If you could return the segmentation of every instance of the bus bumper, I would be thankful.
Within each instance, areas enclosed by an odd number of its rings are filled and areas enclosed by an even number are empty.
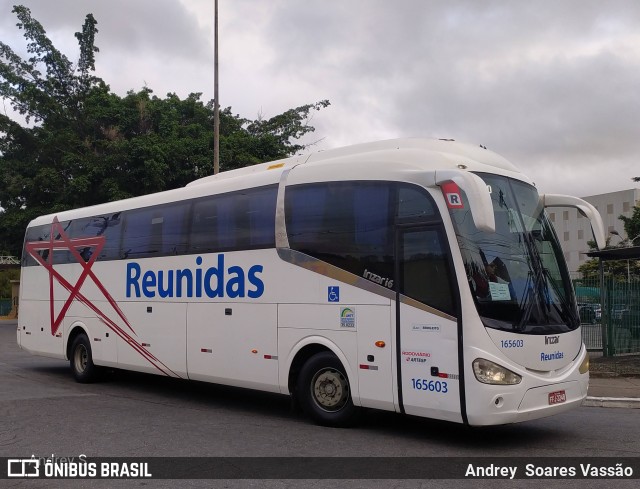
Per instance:
[[[583,374],[579,373],[579,367],[586,353],[584,350],[573,363],[569,371],[565,371],[559,378],[543,378],[530,374],[523,378],[523,383],[516,386],[503,386],[479,384],[473,376],[469,380],[467,403],[467,417],[470,425],[495,425],[521,422],[550,416],[574,409],[580,406],[587,397],[589,378],[588,372]]]
[[[587,395],[588,377],[586,373],[584,381],[570,381],[532,388],[527,390],[519,403],[510,407],[506,404],[513,404],[508,402],[511,396],[498,394],[492,397],[486,405],[489,409],[481,414],[468,413],[469,425],[493,425],[515,423],[551,416],[580,407]],[[553,399],[565,399],[561,402],[551,403]]]

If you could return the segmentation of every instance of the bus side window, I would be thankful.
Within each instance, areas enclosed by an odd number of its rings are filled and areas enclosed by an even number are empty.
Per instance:
[[[189,253],[197,253],[216,252],[275,247],[275,211],[277,195],[277,186],[269,186],[261,188],[252,189],[196,199],[194,203],[191,224]]]
[[[190,206],[189,202],[178,202],[160,207],[154,215],[154,222],[159,229],[154,229],[154,239],[158,241],[158,246],[160,250],[160,254],[164,256],[184,254],[187,250],[187,230],[189,210]]]
[[[287,231],[292,248],[304,252],[311,254],[322,233],[328,189],[326,185],[321,186],[315,185],[306,185],[289,188],[285,194],[286,216],[286,223]]]
[[[213,197],[209,197],[204,199],[200,199],[195,202],[193,206],[189,250],[192,253],[204,253],[214,251],[217,244],[215,240],[217,223],[217,210],[216,203]]]
[[[154,222],[153,209],[143,208],[126,212],[125,216],[124,237],[122,247],[122,258],[126,259],[139,258],[159,255],[159,250],[154,242],[153,238],[154,230],[153,231]]]
[[[234,194],[224,195],[216,197],[216,207],[217,211],[215,228],[216,246],[219,250],[229,250],[240,249],[239,243],[245,243],[248,239],[246,226],[243,217],[246,207],[246,198],[245,194],[235,193]]]
[[[411,220],[417,220],[432,219],[437,215],[435,207],[431,198],[424,189],[413,186],[401,185],[398,189],[398,208],[397,217],[402,220],[406,219]]]
[[[100,236],[104,236],[105,243],[97,259],[98,261],[118,259],[120,254],[120,244],[122,227],[121,212],[109,215],[87,218],[76,221],[79,225],[71,227],[71,237],[76,238]],[[82,258],[87,262],[90,257],[93,250],[80,250]]]
[[[72,256],[71,251],[67,250],[57,249],[53,251],[53,264],[64,264],[76,261]],[[72,222],[70,221],[60,222],[60,226],[61,226],[64,233],[68,236],[70,235],[70,229]],[[84,250],[84,255],[82,255],[83,250],[78,250],[86,261],[90,258],[85,258],[89,253],[89,257],[91,252]],[[57,231],[54,236],[54,240],[59,240],[63,237]],[[49,250],[44,250],[47,252]]]
[[[297,250],[355,274],[367,278],[371,277],[377,284],[393,284],[393,260],[392,185],[387,182],[378,182],[356,181],[298,185],[288,188],[285,197],[287,231],[291,248]]]
[[[25,239],[25,245],[27,243],[42,242],[48,239],[48,234],[51,226],[45,226],[41,225],[39,226],[35,226],[27,229]],[[28,252],[26,246],[24,246],[22,254],[22,267],[39,265],[34,257]],[[43,258],[43,251],[36,252]]]
[[[277,187],[255,190],[250,194],[248,211],[248,217],[249,225],[251,229],[249,247],[275,247],[275,212],[277,196]]]
[[[451,286],[451,273],[447,259],[446,248],[443,242],[442,233],[435,229],[424,229],[410,230],[403,233],[402,250],[400,257],[400,272],[401,276],[400,289],[401,293],[434,308],[455,316],[455,304]]]
[[[71,263],[76,263],[78,259],[74,252],[76,252],[80,255],[80,259],[87,263],[90,259],[101,260],[106,260],[117,259],[119,256],[120,237],[121,233],[120,220],[120,213],[116,214],[76,219],[71,221],[60,222],[63,231],[70,240],[89,238],[100,236],[105,238],[104,244],[100,250],[98,256],[94,257],[98,250],[96,246],[76,247],[72,245],[71,249],[65,251],[57,249],[54,253],[54,264]],[[60,239],[60,236],[56,236],[55,239]]]

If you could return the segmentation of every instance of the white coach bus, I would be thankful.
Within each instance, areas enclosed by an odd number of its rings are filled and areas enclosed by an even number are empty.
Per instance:
[[[23,250],[18,345],[31,353],[68,360],[76,380],[89,383],[103,366],[290,394],[316,423],[336,426],[349,424],[361,408],[374,408],[474,425],[502,424],[543,417],[579,406],[587,394],[589,365],[572,286],[558,240],[543,208],[550,206],[577,207],[590,221],[600,248],[605,238],[599,214],[590,204],[574,197],[539,194],[532,182],[508,161],[483,147],[447,140],[399,139],[319,152],[205,177],[179,189],[40,217],[29,223]]]

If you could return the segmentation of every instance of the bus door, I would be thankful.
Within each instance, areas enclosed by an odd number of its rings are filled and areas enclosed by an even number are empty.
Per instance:
[[[397,369],[398,373],[399,401],[407,414],[461,422],[458,346],[457,295],[449,249],[442,224],[399,226],[396,232],[396,275],[399,279],[396,284]]]

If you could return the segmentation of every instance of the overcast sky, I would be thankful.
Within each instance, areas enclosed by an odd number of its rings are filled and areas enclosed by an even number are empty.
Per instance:
[[[640,2],[633,0],[608,1],[566,0],[507,1],[477,0],[220,0],[220,104],[245,117],[272,116],[299,105],[329,99],[332,105],[315,115],[313,140],[321,139],[316,148],[326,149],[355,143],[406,136],[441,137],[482,144],[508,158],[535,181],[541,192],[586,196],[640,186],[630,178],[640,175]],[[160,97],[171,91],[183,97],[192,92],[202,92],[205,100],[213,98],[213,0],[23,0],[59,48],[74,62],[79,56],[74,32],[79,31],[87,13],[93,13],[98,22],[96,72],[118,94],[148,86]],[[22,53],[26,46],[11,11],[16,0],[0,0],[0,39]]]

